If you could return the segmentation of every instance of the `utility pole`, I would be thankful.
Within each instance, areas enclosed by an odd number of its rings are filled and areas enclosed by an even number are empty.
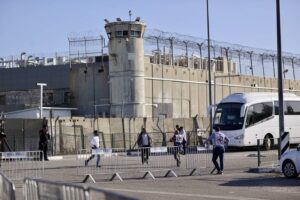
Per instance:
[[[280,159],[282,152],[283,149],[281,148],[282,142],[281,138],[284,134],[284,119],[283,100],[283,93],[282,66],[282,59],[281,40],[281,33],[280,14],[280,0],[276,0],[276,12],[277,32],[277,49],[278,77],[278,92],[279,116],[279,133],[280,137],[279,141],[280,145],[279,146],[280,150],[279,159]]]
[[[209,20],[209,5],[208,0],[206,0],[207,16],[207,33],[208,53],[208,75],[209,97],[209,102],[210,110],[209,108],[210,125],[210,135],[212,132],[212,101],[211,80],[211,68],[210,51],[210,37]]]

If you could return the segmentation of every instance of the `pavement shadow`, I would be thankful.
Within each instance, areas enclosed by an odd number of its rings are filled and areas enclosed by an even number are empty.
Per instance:
[[[271,186],[290,187],[299,187],[300,185],[300,178],[290,179],[289,179],[282,177],[260,177],[258,178],[242,178],[234,180],[229,181],[225,183],[219,184],[222,186],[227,186],[246,187]]]

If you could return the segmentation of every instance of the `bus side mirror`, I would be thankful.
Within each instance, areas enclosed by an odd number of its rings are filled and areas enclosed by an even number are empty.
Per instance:
[[[240,116],[241,118],[245,116],[246,108],[245,104],[241,107]]]
[[[297,147],[297,151],[300,151],[300,143]]]

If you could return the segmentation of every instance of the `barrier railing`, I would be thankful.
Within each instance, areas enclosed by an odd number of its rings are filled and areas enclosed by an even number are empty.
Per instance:
[[[171,174],[174,176],[178,176],[174,171],[183,170],[190,171],[190,175],[194,174],[196,171],[201,173],[203,169],[212,169],[211,158],[211,151],[203,147],[187,147],[184,156],[181,147],[158,147],[140,148],[134,151],[126,151],[123,149],[110,149],[88,150],[81,150],[77,158],[78,163],[77,166],[77,174],[86,176],[82,182],[86,182],[89,178],[95,183],[94,175],[105,174],[112,174],[111,181],[116,177],[122,181],[122,175],[131,172],[142,173],[144,179],[148,174],[151,178],[155,179],[153,172],[165,172],[165,177]],[[97,167],[97,162],[98,156],[100,160]]]
[[[0,172],[0,200],[14,200],[16,199],[15,194],[15,186],[5,175]]]
[[[97,200],[95,199],[107,200],[111,199],[118,200],[134,200],[136,199],[122,195],[97,188],[87,187],[71,184],[65,183],[61,183],[46,180],[38,179],[25,178],[24,183],[25,184],[24,188],[24,192],[25,200],[50,200],[48,199],[55,200]]]
[[[257,166],[260,167],[274,167],[278,165],[278,156],[279,154],[278,149],[278,145],[279,139],[258,139],[257,142],[257,162],[258,162]],[[272,148],[270,149],[267,148]]]
[[[278,146],[279,142],[279,138],[274,138],[276,139],[270,138],[272,139],[258,139],[257,142],[257,153],[258,161],[257,159],[258,165],[257,163],[258,167],[275,167],[279,165],[279,151]],[[295,147],[295,144],[300,144],[300,137],[290,137],[289,140],[290,146],[290,150]],[[269,147],[270,149],[266,148]]]
[[[40,151],[22,151],[18,152],[0,152],[0,162],[1,166],[0,169],[2,173],[6,175],[10,180],[22,180],[26,177],[30,177],[37,178],[42,177],[44,173],[44,160],[40,161],[40,156],[41,158],[42,152]]]

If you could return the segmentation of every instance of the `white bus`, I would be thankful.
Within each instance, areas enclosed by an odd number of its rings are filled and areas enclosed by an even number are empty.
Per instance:
[[[221,100],[216,109],[213,122],[213,128],[220,127],[222,131],[230,139],[229,146],[242,147],[257,145],[257,139],[264,139],[263,145],[266,149],[270,149],[277,141],[272,139],[279,138],[279,118],[278,97],[278,93],[269,93],[257,92],[255,93],[235,93],[228,96]],[[285,131],[290,132],[290,138],[300,137],[300,97],[290,93],[284,93],[284,111]],[[292,139],[289,143],[293,143]]]

